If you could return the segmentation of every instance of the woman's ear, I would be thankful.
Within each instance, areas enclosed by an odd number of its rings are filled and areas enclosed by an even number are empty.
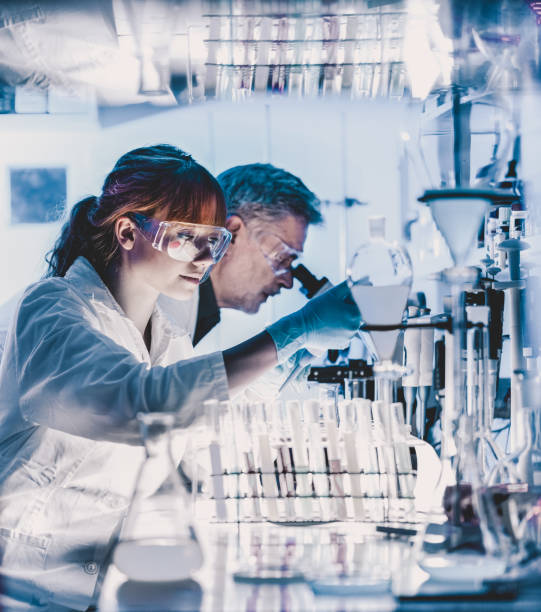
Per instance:
[[[133,221],[124,215],[115,221],[115,235],[120,246],[124,249],[128,251],[133,249],[135,242],[135,226]]]
[[[234,243],[238,237],[239,233],[241,233],[244,228],[245,230],[245,225],[241,217],[237,215],[231,215],[226,219],[225,226],[229,231],[232,235],[232,238],[231,242]]]

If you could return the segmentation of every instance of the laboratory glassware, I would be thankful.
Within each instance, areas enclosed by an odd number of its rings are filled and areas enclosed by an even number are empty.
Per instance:
[[[175,419],[174,413],[138,413],[138,418],[145,447],[146,457],[139,472],[135,489],[128,512],[122,525],[120,535],[114,551],[113,561],[117,568],[133,580],[153,582],[160,582],[186,579],[203,564],[203,554],[190,516],[186,493],[173,459],[171,444],[171,434]]]
[[[523,409],[522,403],[524,378],[520,373],[525,367],[523,350],[524,346],[523,330],[525,321],[524,314],[523,293],[524,281],[521,277],[520,260],[521,251],[528,249],[529,245],[519,238],[504,240],[498,244],[498,250],[505,253],[509,271],[509,281],[499,284],[507,290],[506,300],[508,304],[511,363],[512,372],[511,378],[510,446],[512,451],[517,451],[523,447],[527,433],[523,427],[524,419],[520,413]]]
[[[520,414],[524,421],[522,424],[527,434],[522,448],[503,457],[494,468],[488,484],[483,490],[483,494],[496,508],[495,524],[490,526],[500,540],[507,556],[509,567],[521,564],[539,555],[541,551],[541,488],[539,480],[539,473],[541,454],[540,440],[541,430],[541,415],[538,396],[534,395],[529,398],[526,396],[525,404],[529,404],[534,400],[534,407],[524,407]],[[538,383],[537,380],[534,384],[534,390]]]
[[[273,455],[271,448],[270,436],[268,418],[264,403],[256,403],[248,406],[248,410],[251,411],[254,440],[256,448],[256,459],[261,471],[261,481],[266,517],[273,522],[279,520],[278,491]]]
[[[412,272],[411,261],[406,250],[397,244],[388,242],[384,239],[384,217],[370,218],[370,239],[359,247],[353,257],[347,271],[347,281],[354,299],[358,305],[363,323],[367,325],[396,325],[397,329],[385,331],[369,331],[368,335],[373,344],[379,361],[374,367],[374,372],[378,385],[378,398],[389,404],[393,402],[393,384],[403,373],[403,367],[393,362],[400,327],[412,283]]]
[[[541,485],[540,479],[541,457],[541,411],[539,401],[539,378],[527,381],[525,387],[524,407],[520,414],[523,421],[522,426],[527,433],[522,448],[501,458],[491,474],[489,482],[482,493],[497,509],[494,524],[490,526],[500,540],[507,556],[508,566],[512,567],[527,562],[541,553]]]
[[[407,372],[402,378],[402,385],[404,393],[406,406],[406,421],[411,427],[413,433],[424,439],[426,419],[426,406],[432,385],[434,363],[434,328],[430,327],[429,309],[420,309],[415,306],[408,306],[408,323],[423,324],[427,327],[408,327],[404,333],[404,343],[405,365]],[[417,400],[417,406],[414,413],[414,407]]]
[[[429,513],[427,523],[421,531],[416,543],[417,561],[420,567],[438,580],[452,582],[468,580],[477,581],[502,576],[508,564],[508,560],[502,538],[497,515],[497,508],[492,498],[484,494],[484,488],[480,476],[478,462],[474,447],[473,422],[468,413],[464,412],[459,417],[455,435],[456,455],[453,462],[452,482],[444,477],[449,475],[443,472],[437,487],[438,501]]]
[[[481,479],[483,483],[487,483],[492,470],[504,456],[504,452],[500,447],[492,432],[494,407],[489,357],[490,353],[488,328],[490,311],[488,306],[466,306],[467,321],[473,326],[467,329],[466,347],[467,351],[466,363],[467,411],[472,418],[475,434],[475,448],[478,459]]]

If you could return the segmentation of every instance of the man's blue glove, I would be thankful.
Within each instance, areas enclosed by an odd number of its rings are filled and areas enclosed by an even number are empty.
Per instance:
[[[361,320],[361,315],[348,287],[345,281],[309,301],[304,307],[290,315],[284,317],[268,327],[267,331],[271,336],[276,346],[279,364],[283,362],[300,349],[304,347],[311,351],[318,353],[326,351],[329,347],[338,349],[347,347],[353,335],[358,331]]]

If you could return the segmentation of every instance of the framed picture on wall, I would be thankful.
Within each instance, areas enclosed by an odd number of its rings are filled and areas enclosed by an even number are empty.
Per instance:
[[[33,168],[10,168],[11,224],[34,223],[48,223],[57,221],[62,217],[66,205],[67,183],[65,167],[37,167]]]

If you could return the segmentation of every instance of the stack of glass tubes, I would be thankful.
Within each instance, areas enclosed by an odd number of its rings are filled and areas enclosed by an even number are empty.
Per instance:
[[[207,446],[210,474],[207,488],[208,518],[221,522],[252,522],[271,521],[284,524],[314,524],[335,521],[359,521],[375,523],[414,523],[417,519],[415,497],[418,439],[412,437],[404,421],[404,411],[401,403],[391,404],[359,398],[337,402],[313,400],[264,403],[233,403],[206,405],[206,411],[210,416],[210,442]]]

